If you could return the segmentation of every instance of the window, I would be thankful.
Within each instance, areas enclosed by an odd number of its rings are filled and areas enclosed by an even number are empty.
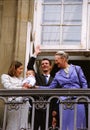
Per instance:
[[[41,43],[41,48],[43,49],[47,49],[48,47],[49,51],[51,49],[70,49],[74,50],[79,49],[83,50],[87,49],[87,15],[88,1],[86,0],[36,0],[35,2],[35,6],[34,25],[35,39],[35,43]]]

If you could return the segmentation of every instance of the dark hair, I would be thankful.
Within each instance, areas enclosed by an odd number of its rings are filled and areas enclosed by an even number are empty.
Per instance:
[[[13,61],[10,66],[8,71],[8,75],[12,76],[11,77],[15,76],[15,73],[17,69],[18,68],[23,65],[22,64],[22,63],[18,61]]]
[[[45,60],[49,61],[49,64],[52,65],[52,64],[51,60],[47,58],[43,58],[41,61],[41,62]]]

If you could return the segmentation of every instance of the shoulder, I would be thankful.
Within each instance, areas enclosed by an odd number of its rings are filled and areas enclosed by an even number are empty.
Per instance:
[[[1,83],[4,84],[4,83],[9,81],[11,78],[8,74],[2,74],[1,77]]]
[[[72,68],[80,69],[82,68],[78,65],[76,65],[70,64],[71,69]]]
[[[5,82],[11,80],[13,78],[7,74],[2,74],[1,77],[1,82]]]
[[[77,65],[74,65],[75,69],[79,70],[78,71],[82,69],[81,66]]]
[[[11,77],[7,74],[2,74],[1,77],[1,79],[7,78]]]
[[[61,69],[57,72],[56,73],[55,77],[61,74],[62,69]]]

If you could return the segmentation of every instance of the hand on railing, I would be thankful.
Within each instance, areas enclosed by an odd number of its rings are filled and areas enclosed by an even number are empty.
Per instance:
[[[23,89],[27,89],[32,88],[32,85],[28,84],[29,83],[24,83],[23,85]]]
[[[38,89],[40,87],[38,86],[34,86],[35,89]]]

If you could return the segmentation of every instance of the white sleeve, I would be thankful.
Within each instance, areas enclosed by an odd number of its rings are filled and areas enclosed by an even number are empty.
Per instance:
[[[17,82],[16,80],[16,83],[12,83],[9,75],[5,74],[2,74],[1,77],[1,82],[4,88],[9,89],[21,89],[22,88],[21,83],[22,82]]]
[[[26,78],[22,81],[22,86],[24,83],[28,83],[28,79]]]

